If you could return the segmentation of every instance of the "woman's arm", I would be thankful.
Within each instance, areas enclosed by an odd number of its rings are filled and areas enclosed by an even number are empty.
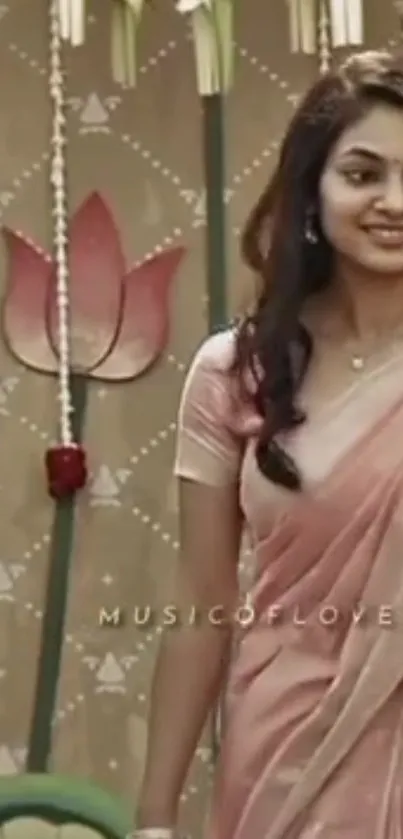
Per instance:
[[[221,688],[231,640],[231,628],[216,627],[208,620],[207,611],[215,606],[223,606],[230,615],[238,598],[237,573],[237,560],[239,551],[240,521],[236,488],[212,488],[183,480],[181,488],[181,512],[182,550],[180,556],[175,600],[180,612],[188,616],[191,606],[197,606],[205,617],[200,626],[166,629],[158,657],[152,690],[148,753],[138,815],[138,826],[170,826],[175,824],[179,799],[191,761],[208,714]]]
[[[228,377],[217,369],[216,356],[221,362],[223,342],[229,339],[221,335],[208,340],[196,356],[187,378],[179,410],[177,450],[175,472],[179,479],[180,497],[180,549],[175,591],[175,602],[181,614],[188,615],[192,607],[201,611],[202,619],[200,625],[166,628],[158,657],[152,690],[148,751],[138,814],[138,826],[173,826],[176,821],[179,800],[188,770],[209,711],[218,695],[223,682],[232,634],[229,620],[226,627],[216,627],[208,617],[208,611],[219,606],[230,615],[238,599],[238,578],[237,571],[242,519],[239,507],[239,471],[241,459],[241,446],[230,430],[230,405]]]

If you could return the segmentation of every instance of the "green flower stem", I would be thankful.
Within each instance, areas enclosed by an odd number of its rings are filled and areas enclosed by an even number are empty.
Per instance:
[[[76,495],[56,502],[50,544],[49,561],[44,614],[42,625],[41,643],[34,700],[34,705],[29,738],[26,765],[26,772],[50,772],[49,764],[52,748],[52,722],[54,717],[63,646],[63,639],[68,597],[69,577],[73,547],[76,504]],[[87,402],[88,382],[84,376],[72,376],[71,381],[72,402],[74,409],[72,420],[74,437],[77,442],[81,442]]]
[[[208,96],[201,97],[203,112],[203,130],[204,166],[206,197],[206,246],[208,313],[208,323],[209,333],[225,326],[227,319],[227,272],[226,227],[224,145],[224,96],[218,93]]]
[[[206,256],[208,307],[208,329],[211,334],[227,325],[227,262],[226,239],[225,167],[224,124],[224,94],[217,93],[209,96],[202,96],[204,141],[204,169],[206,196]],[[218,727],[221,703],[220,699],[212,713],[211,725],[212,763],[217,761],[220,747]]]

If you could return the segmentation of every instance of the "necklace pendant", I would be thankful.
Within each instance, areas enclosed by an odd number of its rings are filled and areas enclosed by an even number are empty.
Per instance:
[[[354,355],[351,360],[351,364],[354,371],[358,372],[364,369],[364,359],[363,357],[358,355]]]

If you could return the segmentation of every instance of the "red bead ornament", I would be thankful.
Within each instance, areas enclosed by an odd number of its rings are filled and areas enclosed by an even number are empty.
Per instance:
[[[60,444],[48,450],[46,454],[46,468],[48,484],[48,490],[51,497],[58,500],[71,496],[86,485],[88,476],[85,450],[79,445],[66,445]]]

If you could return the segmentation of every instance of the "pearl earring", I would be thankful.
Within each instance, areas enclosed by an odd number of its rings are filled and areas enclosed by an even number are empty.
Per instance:
[[[319,239],[317,232],[314,227],[313,222],[313,218],[312,213],[308,213],[306,218],[304,234],[304,237],[307,242],[312,245],[316,245],[318,243]]]

